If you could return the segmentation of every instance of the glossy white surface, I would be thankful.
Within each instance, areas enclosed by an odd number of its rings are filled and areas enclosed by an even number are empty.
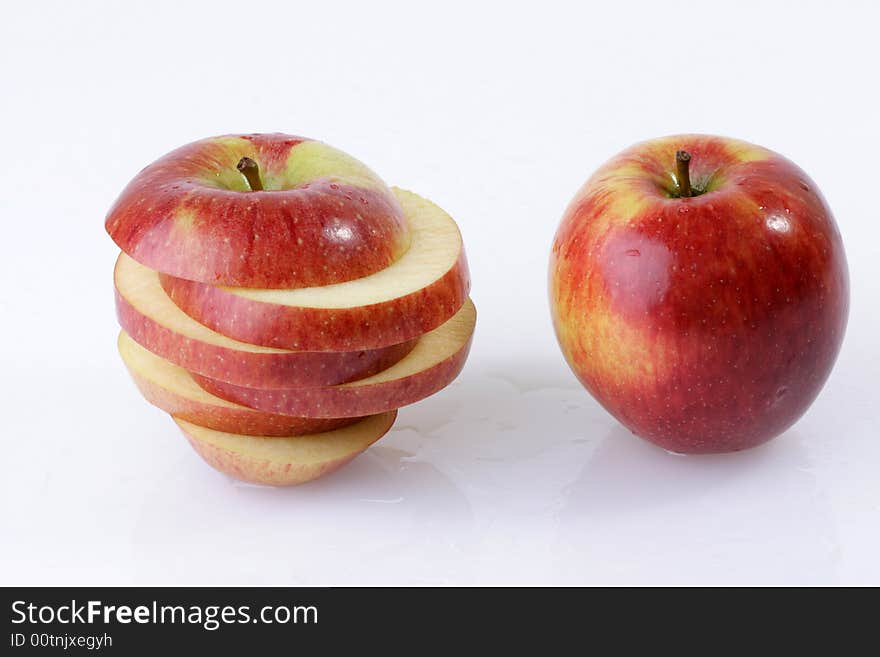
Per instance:
[[[0,197],[3,237],[0,343],[3,457],[0,463],[0,584],[713,584],[880,584],[880,430],[877,385],[880,374],[880,220],[877,194],[880,94],[872,81],[880,47],[874,33],[880,10],[864,2],[839,13],[812,3],[793,8],[748,2],[713,16],[713,5],[686,11],[687,79],[683,83],[674,44],[683,31],[675,3],[573,9],[571,3],[541,3],[529,10],[450,3],[393,14],[376,2],[327,9],[263,3],[253,10],[271,18],[242,19],[242,3],[211,3],[195,9],[168,2],[144,7],[17,4],[0,21],[0,68],[3,179]],[[122,186],[146,163],[181,143],[212,134],[246,130],[295,132],[322,138],[364,160],[390,183],[415,190],[443,205],[460,223],[470,258],[479,322],[470,362],[451,389],[406,410],[386,438],[342,472],[299,489],[277,490],[238,484],[204,466],[168,418],[141,400],[116,354],[111,275],[115,249],[102,230],[103,215]],[[853,308],[843,352],[822,396],[796,426],[769,445],[738,455],[696,458],[672,456],[631,436],[598,407],[567,370],[551,332],[545,289],[547,255],[557,220],[579,184],[605,159],[640,138],[685,131],[731,134],[779,150],[801,165],[821,187],[840,223],[850,262]],[[239,45],[258,42],[259,66],[243,61]]]

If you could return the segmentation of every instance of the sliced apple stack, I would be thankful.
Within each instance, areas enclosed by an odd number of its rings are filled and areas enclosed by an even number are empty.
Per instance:
[[[411,192],[387,188],[375,173],[353,158],[322,143],[284,134],[225,136],[195,142],[170,153],[140,172],[123,192],[108,215],[106,229],[122,250],[114,271],[120,355],[147,401],[171,414],[197,453],[214,468],[241,480],[270,485],[290,485],[310,481],[343,466],[390,430],[399,409],[443,389],[459,374],[467,357],[477,313],[468,296],[470,281],[463,244],[456,222],[437,206]]]

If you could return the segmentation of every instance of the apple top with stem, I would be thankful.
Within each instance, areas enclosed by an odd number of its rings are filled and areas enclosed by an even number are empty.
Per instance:
[[[634,432],[676,451],[731,451],[756,444],[781,432],[804,412],[825,382],[841,345],[848,312],[848,276],[844,250],[836,223],[818,188],[798,166],[770,150],[738,140],[702,135],[680,135],[644,142],[627,149],[600,168],[579,191],[565,213],[553,245],[550,270],[550,293],[554,324],[564,355],[585,387],[617,418]]]
[[[327,285],[360,278],[384,269],[402,255],[409,246],[410,230],[397,200],[379,177],[359,161],[321,142],[283,134],[226,135],[202,140],[174,150],[144,169],[127,186],[106,216],[106,230],[123,251],[144,265],[164,273],[205,283],[254,288],[295,288]]]

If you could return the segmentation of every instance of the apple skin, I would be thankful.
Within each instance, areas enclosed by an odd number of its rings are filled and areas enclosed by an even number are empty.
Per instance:
[[[126,187],[107,215],[105,227],[118,246],[135,260],[155,270],[183,278],[219,285],[262,288],[292,288],[328,285],[369,275],[390,265],[409,247],[408,228],[397,200],[377,175],[357,160],[320,142],[283,134],[223,135],[195,142],[172,151],[141,171]],[[236,165],[246,155],[259,164],[265,191],[251,191]]]
[[[294,388],[298,386],[333,385],[366,377],[386,369],[406,356],[415,347],[416,340],[375,350],[355,352],[304,352],[286,351],[264,352],[238,350],[193,339],[171,330],[144,314],[130,303],[116,289],[115,294],[117,317],[122,328],[138,343],[155,354],[192,372],[241,385],[263,388]]]
[[[713,453],[735,451],[758,445],[780,434],[803,414],[821,390],[839,353],[847,322],[849,295],[847,264],[838,227],[818,188],[796,165],[772,151],[737,140],[699,135],[680,135],[637,144],[606,163],[584,185],[568,207],[556,234],[550,262],[550,306],[556,334],[566,360],[582,384],[611,414],[635,434],[677,453]],[[691,179],[695,188],[706,192],[689,198],[676,198],[675,155],[680,148],[691,154]]]
[[[326,419],[304,418],[267,413],[229,402],[211,395],[198,386],[187,371],[153,354],[136,343],[122,331],[118,339],[118,348],[125,364],[137,388],[148,402],[176,418],[214,430],[236,434],[267,437],[289,437],[329,431],[347,426],[361,418],[330,418]]]

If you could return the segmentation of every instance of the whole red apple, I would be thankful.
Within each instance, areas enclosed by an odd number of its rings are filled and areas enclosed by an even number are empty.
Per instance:
[[[734,139],[682,134],[637,144],[606,163],[585,184],[568,207],[555,238],[550,262],[550,293],[553,322],[564,356],[583,385],[606,409],[635,434],[680,454],[736,451],[758,445],[781,433],[801,416],[819,393],[839,352],[846,325],[849,300],[847,264],[840,235],[831,212],[817,187],[799,167],[772,151]]]

